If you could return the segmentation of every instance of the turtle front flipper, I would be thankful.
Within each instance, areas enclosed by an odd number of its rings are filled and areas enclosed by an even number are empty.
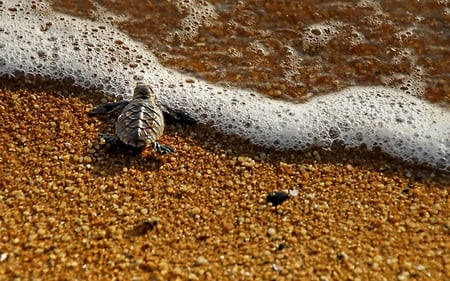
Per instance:
[[[114,102],[103,104],[98,106],[92,110],[91,110],[90,114],[107,114],[112,113],[112,112],[121,110],[131,102],[128,100],[123,100],[118,102]]]
[[[171,147],[166,145],[159,144],[158,142],[153,142],[153,147],[156,152],[160,154],[169,154],[174,152],[176,150]]]

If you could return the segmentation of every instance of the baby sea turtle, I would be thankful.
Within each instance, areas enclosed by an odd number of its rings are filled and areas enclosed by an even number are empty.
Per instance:
[[[90,114],[107,114],[116,111],[121,110],[115,126],[115,130],[116,136],[106,135],[102,134],[100,135],[105,141],[114,145],[121,142],[127,145],[139,150],[151,145],[160,154],[174,153],[174,149],[170,146],[159,144],[156,140],[163,134],[164,128],[164,118],[162,110],[156,105],[156,96],[149,86],[142,84],[138,84],[135,88],[132,100],[126,100],[108,103],[101,105],[92,110]]]

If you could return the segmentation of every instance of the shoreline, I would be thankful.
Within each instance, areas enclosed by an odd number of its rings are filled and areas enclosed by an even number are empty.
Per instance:
[[[50,84],[40,89],[32,80],[24,85],[19,81],[1,79],[7,90],[2,88],[0,102],[2,118],[1,138],[4,145],[0,163],[3,173],[0,195],[0,211],[3,215],[0,246],[0,275],[14,278],[75,279],[166,280],[247,279],[297,279],[313,280],[358,279],[362,280],[450,278],[449,193],[450,183],[449,174],[402,163],[380,153],[359,150],[327,151],[318,148],[303,152],[280,152],[251,145],[237,137],[223,135],[203,125],[169,123],[161,141],[174,147],[177,153],[160,156],[148,149],[139,157],[108,150],[98,142],[98,133],[112,131],[113,117],[100,118],[87,116],[88,111],[105,97],[84,90],[72,88],[65,92]],[[267,204],[266,197],[272,191],[297,189],[298,194],[276,208]],[[141,221],[158,217],[158,224],[149,226]]]

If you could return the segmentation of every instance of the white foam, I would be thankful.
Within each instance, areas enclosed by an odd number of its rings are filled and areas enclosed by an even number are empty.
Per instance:
[[[153,55],[143,44],[137,43],[113,27],[49,11],[45,18],[42,13],[46,8],[40,4],[40,10],[32,10],[27,3],[12,0],[0,8],[0,75],[13,75],[17,71],[38,75],[48,75],[57,79],[71,77],[76,85],[102,87],[107,94],[130,96],[135,83],[139,80],[152,85],[163,106],[185,112],[199,122],[208,123],[226,133],[236,133],[256,144],[282,149],[303,149],[316,145],[329,145],[337,140],[349,147],[357,147],[364,144],[369,148],[379,146],[384,151],[405,160],[428,164],[446,170],[450,170],[450,115],[449,111],[399,91],[382,87],[352,87],[341,92],[315,98],[305,104],[298,104],[266,98],[254,92],[239,89],[218,87],[162,67]],[[17,5],[21,8],[14,12],[8,9]]]
[[[321,23],[313,24],[309,26],[304,29],[304,33],[302,37],[303,46],[305,50],[313,48],[321,47],[325,45],[339,34],[339,28],[343,23],[335,22],[333,23]]]
[[[174,35],[177,35],[178,39],[183,41],[192,39],[198,35],[198,31],[201,26],[208,26],[212,24],[215,18],[219,17],[218,16],[213,5],[206,1],[186,0],[179,0],[175,2],[176,6],[181,13],[188,13],[181,21],[181,30],[175,32]]]

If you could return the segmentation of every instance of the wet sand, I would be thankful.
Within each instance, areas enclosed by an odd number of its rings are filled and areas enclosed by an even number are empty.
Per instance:
[[[177,153],[161,156],[148,149],[138,156],[126,151],[114,151],[99,143],[98,132],[113,132],[114,116],[101,118],[89,116],[87,112],[106,98],[73,89],[62,91],[9,81],[6,89],[0,89],[1,136],[0,167],[2,172],[0,195],[0,279],[5,280],[443,280],[450,279],[450,176],[424,168],[410,166],[377,152],[336,149],[330,151],[319,149],[302,152],[279,152],[250,145],[237,137],[223,135],[204,125],[169,122],[161,142],[173,146]],[[271,191],[292,189],[299,192],[276,208],[267,203],[266,197]]]

